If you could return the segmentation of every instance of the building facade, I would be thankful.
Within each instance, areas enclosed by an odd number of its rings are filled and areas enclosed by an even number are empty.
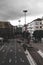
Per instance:
[[[36,30],[43,30],[43,19],[39,18],[32,21],[33,22],[28,23],[27,28],[27,29],[31,34]]]

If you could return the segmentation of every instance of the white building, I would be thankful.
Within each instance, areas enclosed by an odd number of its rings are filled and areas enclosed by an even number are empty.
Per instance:
[[[27,29],[31,34],[36,30],[43,30],[43,19],[39,18],[32,21],[33,22],[28,23]]]
[[[42,18],[42,31],[43,29],[43,16]]]

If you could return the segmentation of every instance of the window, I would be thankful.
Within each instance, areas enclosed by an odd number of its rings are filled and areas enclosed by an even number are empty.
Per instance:
[[[39,26],[35,27],[38,28],[38,27]]]
[[[39,27],[42,28],[42,26]]]
[[[36,22],[35,25],[38,25],[40,23]]]

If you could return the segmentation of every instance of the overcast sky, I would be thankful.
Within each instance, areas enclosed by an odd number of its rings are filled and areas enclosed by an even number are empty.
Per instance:
[[[17,24],[20,24],[16,22],[15,21],[18,21],[19,20],[19,18],[21,19],[21,23],[24,24],[22,23],[24,20],[23,20],[23,17],[24,17],[24,13],[23,13],[23,10],[25,10],[25,9],[29,11],[27,12],[27,19],[28,21],[27,22],[30,22],[33,19],[37,18],[37,17],[42,17],[43,16],[43,0],[0,0],[0,20],[10,20],[12,24],[15,24],[16,25]],[[14,21],[14,20],[16,20]],[[17,19],[18,19],[18,20]],[[13,21],[12,21],[13,20]],[[23,21],[22,20],[23,20]],[[14,22],[15,22],[15,23]]]

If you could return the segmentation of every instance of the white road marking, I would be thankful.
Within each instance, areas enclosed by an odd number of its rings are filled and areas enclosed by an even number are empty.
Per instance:
[[[39,51],[37,51],[42,58],[43,58],[43,53],[40,49]]]
[[[0,50],[1,51],[4,47],[6,45],[3,45]]]
[[[25,54],[29,54],[27,55],[26,56],[30,63],[30,65],[38,65],[36,63],[30,54],[28,50],[26,50]]]
[[[13,62],[12,61],[11,57],[9,60],[9,63]]]

